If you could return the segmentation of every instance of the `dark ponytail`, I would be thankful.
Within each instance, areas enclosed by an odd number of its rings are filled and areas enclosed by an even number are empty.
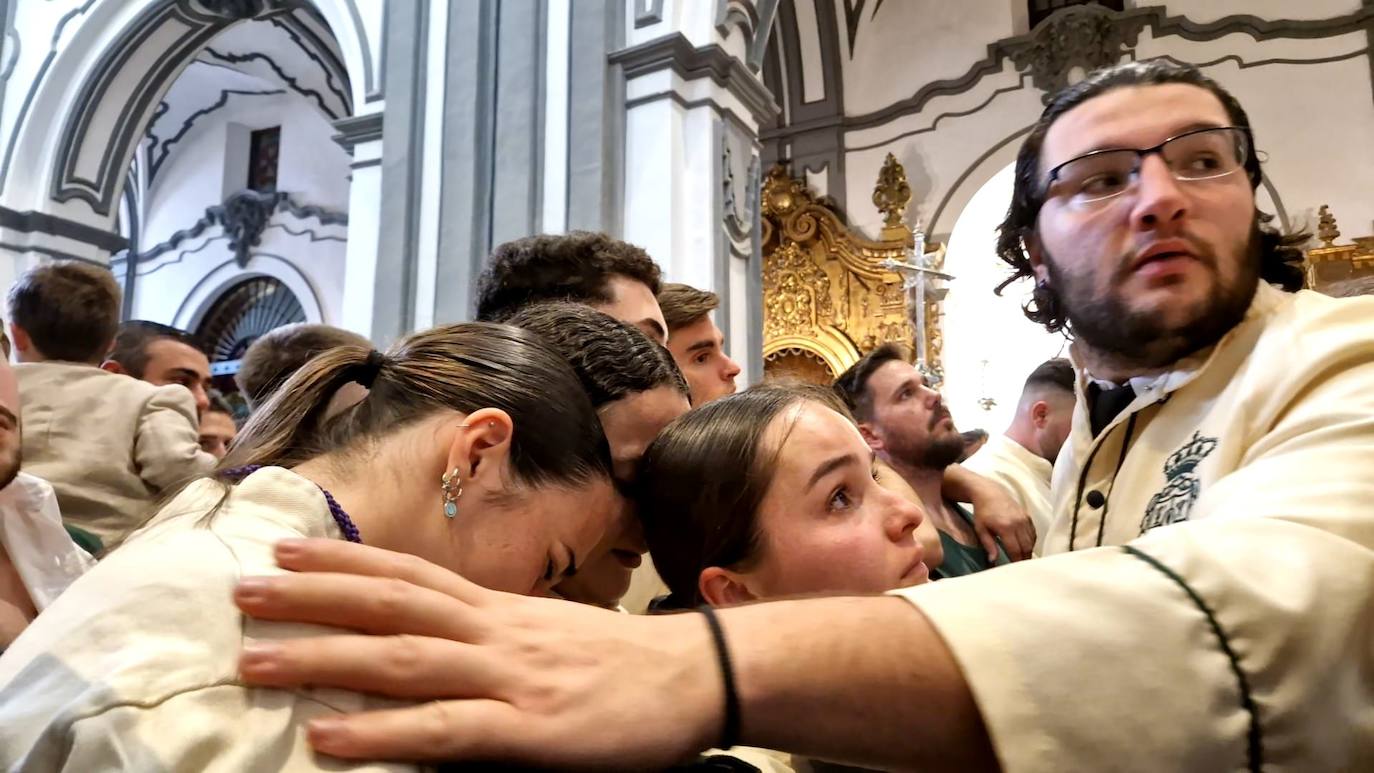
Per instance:
[[[498,408],[510,415],[514,428],[511,446],[511,465],[516,480],[530,484],[549,482],[576,484],[611,474],[608,447],[595,411],[568,364],[534,334],[505,325],[467,323],[439,327],[408,336],[383,354],[362,346],[341,346],[322,352],[293,374],[249,420],[217,472],[249,465],[293,466],[320,455],[356,449],[443,410],[471,413],[482,408]],[[352,405],[338,406],[333,398],[347,383],[366,387],[366,395]]]

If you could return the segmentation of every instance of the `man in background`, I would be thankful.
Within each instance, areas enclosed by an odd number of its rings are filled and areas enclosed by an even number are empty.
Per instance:
[[[322,324],[300,323],[279,327],[266,333],[250,344],[240,361],[240,368],[234,379],[250,410],[256,410],[293,374],[312,358],[322,352],[341,346],[357,346],[372,348],[371,341],[359,334],[340,328]]]
[[[66,524],[94,533],[108,550],[146,521],[154,501],[164,492],[214,467],[214,458],[199,451],[195,397],[182,385],[157,386],[99,367],[114,343],[120,305],[120,289],[107,268],[73,261],[43,264],[23,274],[9,292],[10,328],[19,365],[15,367],[25,428],[22,445],[25,472],[39,476],[53,485]],[[141,365],[150,369],[152,357]]]
[[[587,306],[641,330],[660,351],[668,338],[668,329],[656,297],[661,288],[661,270],[644,250],[600,233],[574,231],[565,235],[539,235],[505,242],[494,249],[478,282],[477,319],[490,322],[519,322],[548,301],[562,301]],[[624,551],[607,553],[588,563],[579,574],[560,583],[553,591],[564,597],[606,607],[609,595],[602,586],[613,587],[627,609],[640,612],[663,587],[647,558],[634,572],[633,586],[627,591],[617,583],[605,584],[604,578],[618,578],[625,569],[618,558]],[[631,434],[648,434],[639,452],[667,421],[632,420]],[[567,350],[576,331],[569,328],[553,342],[556,349]],[[578,363],[570,361],[575,370],[584,371],[591,362]],[[607,432],[625,431],[622,427]]]
[[[669,335],[656,297],[661,285],[661,270],[643,249],[600,233],[574,231],[564,235],[537,235],[504,243],[494,249],[478,282],[476,318],[480,321],[501,322],[524,307],[540,301],[561,300],[582,303],[639,328],[654,341],[664,345]]]
[[[1075,401],[1074,383],[1075,378],[1071,363],[1060,357],[1042,363],[1027,378],[1012,422],[1005,434],[990,439],[984,448],[968,459],[966,467],[1005,486],[1033,519],[1037,534],[1037,553],[1052,521],[1051,480],[1054,462],[1070,432]]]
[[[229,448],[237,434],[237,429],[232,408],[220,394],[212,392],[207,409],[200,416],[199,439],[201,450],[220,460],[226,456]]]
[[[711,313],[720,305],[717,294],[678,283],[667,283],[656,296],[668,330],[668,348],[691,388],[691,397],[694,407],[736,392],[735,380],[741,369],[724,351],[724,335],[711,318]]]
[[[1008,562],[1007,554],[999,547],[991,560],[982,545],[970,511],[946,495],[944,488],[945,471],[959,462],[966,445],[939,393],[927,386],[919,371],[907,362],[895,345],[884,344],[863,357],[836,380],[836,389],[845,399],[859,425],[860,432],[878,457],[902,478],[919,496],[930,520],[939,531],[944,557],[942,565],[931,573],[934,579],[972,574]]]
[[[185,387],[192,395],[198,417],[208,406],[211,381],[208,357],[189,333],[171,326],[146,320],[130,320],[119,325],[113,348],[101,366],[105,370],[126,375],[159,386],[176,384]]]

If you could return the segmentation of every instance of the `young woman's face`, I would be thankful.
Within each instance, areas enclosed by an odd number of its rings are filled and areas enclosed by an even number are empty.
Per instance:
[[[619,516],[623,504],[609,479],[599,478],[579,486],[545,485],[530,487],[494,497],[473,498],[466,509],[460,499],[459,519],[467,519],[466,527],[453,535],[464,577],[488,588],[527,595],[542,595],[559,582],[576,573]]]
[[[915,531],[924,518],[919,507],[874,482],[874,455],[857,430],[846,418],[817,402],[805,401],[774,418],[761,440],[760,455],[778,454],[772,479],[756,516],[761,538],[758,552],[746,570],[735,573],[755,598],[813,593],[875,593],[925,582],[929,576]]]
[[[643,531],[632,505],[621,497],[620,516],[607,531],[601,542],[580,566],[578,574],[557,586],[555,592],[565,599],[606,607],[616,606],[629,589],[633,572],[640,564],[647,547],[644,543]],[[687,398],[673,386],[661,386],[620,398],[600,408],[598,412],[611,452],[615,477],[623,488],[633,485],[635,468],[648,446],[665,426],[690,408]]]

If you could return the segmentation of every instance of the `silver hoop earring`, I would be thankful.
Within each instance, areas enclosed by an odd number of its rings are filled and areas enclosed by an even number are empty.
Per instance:
[[[441,487],[444,504],[443,511],[446,518],[453,519],[458,515],[458,500],[461,496],[463,491],[458,469],[455,468],[441,476]]]

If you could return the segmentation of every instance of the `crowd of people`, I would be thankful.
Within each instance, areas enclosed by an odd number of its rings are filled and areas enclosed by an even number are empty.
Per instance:
[[[543,767],[800,771],[898,767],[961,770],[1348,770],[1374,757],[1370,590],[1374,590],[1374,341],[1370,301],[1299,292],[1297,238],[1276,233],[1254,203],[1260,167],[1246,113],[1224,89],[1192,68],[1154,61],[1103,69],[1055,96],[1023,144],[998,254],[1034,287],[1028,318],[1072,338],[1069,358],[1046,361],[1027,375],[1011,425],[1001,434],[960,433],[942,399],[898,345],[876,347],[828,385],[770,382],[735,391],[740,371],[712,317],[715,294],[669,282],[644,250],[597,232],[530,236],[495,248],[477,285],[476,320],[415,332],[381,351],[359,334],[323,325],[291,325],[262,336],[246,350],[235,378],[247,420],[213,389],[207,357],[188,333],[149,321],[119,322],[120,289],[103,266],[51,261],[20,276],[7,299],[14,362],[0,369],[0,766],[17,770],[405,770],[422,761],[496,762]]]

